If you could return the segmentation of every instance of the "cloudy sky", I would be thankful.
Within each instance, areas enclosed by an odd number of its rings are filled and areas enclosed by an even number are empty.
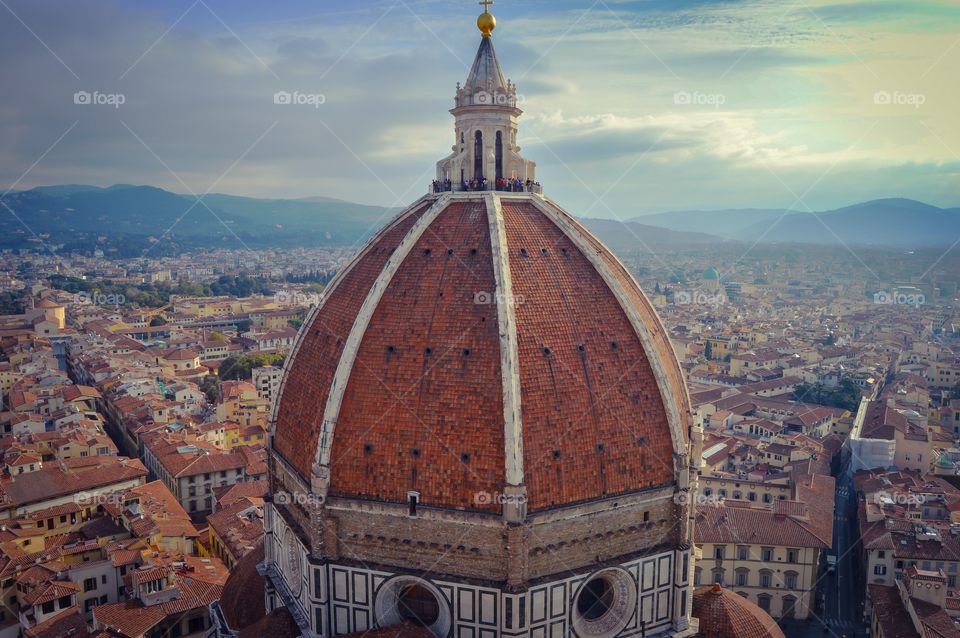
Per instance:
[[[495,43],[504,68],[524,98],[520,143],[525,154],[538,162],[539,176],[548,193],[579,215],[617,217],[674,209],[748,207],[822,210],[873,198],[905,196],[942,206],[960,206],[960,4],[954,0],[759,0],[497,0]],[[468,0],[0,0],[0,185],[19,188],[58,183],[150,184],[181,192],[219,192],[266,197],[330,196],[366,203],[398,206],[420,195],[453,141],[451,107],[455,84],[465,79],[480,37],[473,22],[481,7]],[[274,105],[277,90],[322,97],[323,104]],[[78,92],[102,103],[75,103]]]

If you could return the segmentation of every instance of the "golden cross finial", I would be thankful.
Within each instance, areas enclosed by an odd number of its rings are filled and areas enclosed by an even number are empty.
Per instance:
[[[477,21],[477,25],[481,32],[485,38],[489,37],[496,26],[496,20],[493,14],[489,13],[489,6],[495,3],[493,0],[480,0],[479,4],[484,7],[484,13],[480,15]]]

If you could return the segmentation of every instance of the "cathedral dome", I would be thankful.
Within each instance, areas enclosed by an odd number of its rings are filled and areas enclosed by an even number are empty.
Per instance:
[[[771,616],[751,601],[729,590],[722,588],[718,583],[712,586],[699,588],[694,592],[692,615],[699,620],[699,632],[696,638],[785,638],[782,630]]]
[[[672,484],[682,460],[688,416],[684,380],[662,323],[628,271],[597,239],[551,201],[533,194],[458,193],[426,196],[390,222],[346,268],[304,324],[286,370],[276,414],[273,448],[305,481],[319,474],[329,479],[327,496],[404,503],[416,491],[419,505],[499,512],[511,487],[524,486],[530,512]]]
[[[541,193],[534,162],[521,155],[517,132],[521,111],[516,86],[504,76],[489,33],[484,33],[466,83],[456,88],[452,153],[439,161],[430,191],[383,227],[338,274],[303,323],[287,362],[270,422],[270,496],[265,505],[266,550],[262,570],[270,584],[269,605],[283,604],[304,632],[324,637],[417,625],[436,637],[543,635],[572,632],[580,638],[613,638],[644,633],[689,638],[692,576],[689,437],[690,408],[683,374],[664,326],[626,267],[569,213]]]

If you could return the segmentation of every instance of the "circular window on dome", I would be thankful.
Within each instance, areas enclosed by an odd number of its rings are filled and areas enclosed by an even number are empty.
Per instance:
[[[629,573],[619,568],[611,568],[594,573],[588,577],[578,589],[571,612],[572,625],[577,635],[586,638],[612,638],[620,633],[635,613],[637,600],[636,585]]]
[[[421,626],[427,629],[436,636],[444,637],[449,635],[452,627],[452,615],[448,604],[440,591],[427,580],[412,576],[395,576],[382,583],[375,595],[374,608],[378,626],[386,627],[405,622]]]
[[[436,623],[440,615],[440,609],[439,602],[433,593],[420,584],[405,586],[400,592],[397,600],[398,610],[401,616],[405,620],[421,626],[428,627]]]

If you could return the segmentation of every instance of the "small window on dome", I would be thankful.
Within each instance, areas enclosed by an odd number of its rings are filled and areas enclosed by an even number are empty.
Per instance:
[[[417,507],[419,503],[420,493],[415,491],[410,491],[407,493],[408,503],[408,512],[409,516],[416,516],[417,512]]]

